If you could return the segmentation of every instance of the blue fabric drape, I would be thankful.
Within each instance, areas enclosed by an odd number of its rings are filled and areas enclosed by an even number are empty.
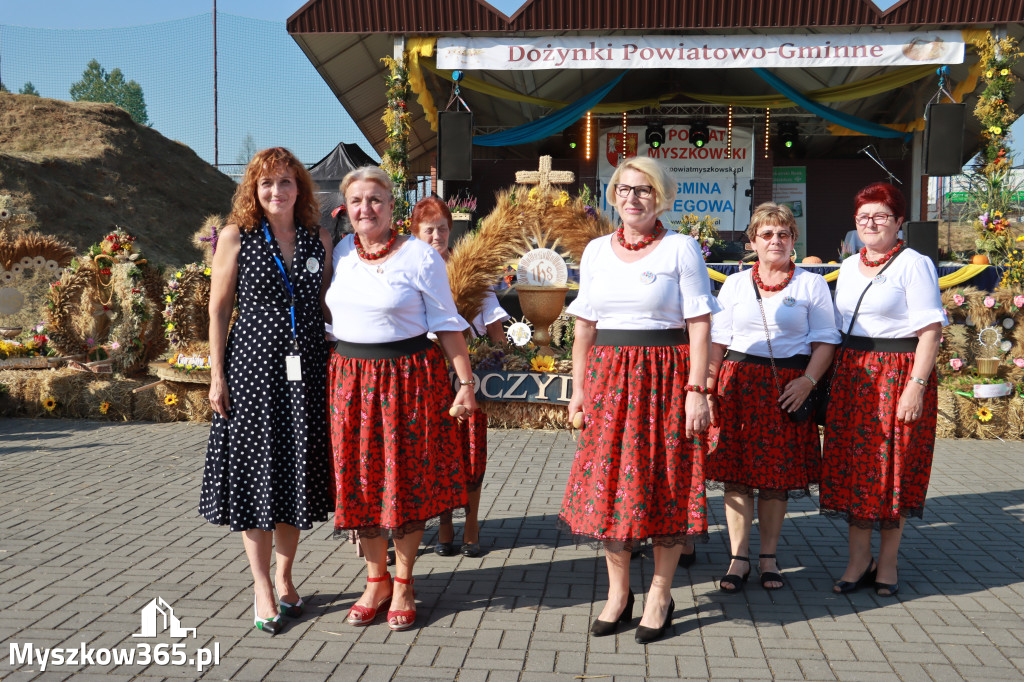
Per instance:
[[[523,144],[543,139],[560,132],[574,123],[588,110],[600,102],[625,75],[625,70],[611,81],[597,90],[546,116],[522,125],[499,132],[473,138],[473,145],[495,147]]]
[[[779,92],[805,109],[829,121],[866,135],[883,138],[900,138],[907,142],[911,142],[912,134],[898,131],[849,114],[844,113],[810,100],[775,75],[762,68],[753,68],[754,72]]]

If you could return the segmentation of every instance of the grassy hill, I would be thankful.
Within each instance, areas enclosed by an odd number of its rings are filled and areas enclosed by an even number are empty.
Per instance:
[[[124,110],[110,104],[71,102],[0,92],[0,198],[17,215],[34,214],[34,220],[18,221],[15,229],[32,229],[62,238],[81,251],[118,225],[138,236],[137,245],[151,261],[175,265],[200,260],[201,256],[189,241],[208,214],[227,214],[235,186],[232,180],[201,159],[187,146],[168,139],[151,128],[135,124]]]

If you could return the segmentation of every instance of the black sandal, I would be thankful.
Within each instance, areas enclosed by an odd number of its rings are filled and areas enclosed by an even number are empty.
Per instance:
[[[780,572],[776,571],[760,571],[760,583],[762,588],[770,591],[780,589],[785,586],[785,582]],[[760,554],[759,559],[769,558],[773,559],[777,558],[775,554]],[[777,587],[769,587],[765,584],[769,582],[777,582],[782,584]],[[778,564],[776,560],[777,568]]]
[[[749,561],[749,557],[743,556],[730,555],[730,560],[743,561],[748,562],[748,571],[742,576],[731,574],[727,574],[720,580],[719,591],[727,593],[734,593],[740,591],[748,579],[750,574]],[[728,588],[724,587],[727,585],[732,586]]]

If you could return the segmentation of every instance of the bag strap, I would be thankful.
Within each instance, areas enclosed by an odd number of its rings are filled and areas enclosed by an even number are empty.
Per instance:
[[[855,306],[847,332],[843,334],[840,346],[838,352],[845,353],[847,338],[851,333],[862,302],[868,290],[875,281],[893,262],[907,247],[905,243],[883,266],[869,282],[862,292]],[[832,373],[828,382],[826,395],[830,398],[831,388],[831,384],[835,374],[836,369],[842,356],[834,358],[832,365]]]
[[[781,398],[783,391],[774,360],[774,355],[770,339],[770,335],[761,295],[758,287],[753,277],[753,268],[751,271],[751,280],[762,318],[769,354],[773,377],[777,390],[779,398]]]

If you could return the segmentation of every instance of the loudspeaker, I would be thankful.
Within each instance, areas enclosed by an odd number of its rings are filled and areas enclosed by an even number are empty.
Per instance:
[[[928,256],[937,267],[938,263],[938,221],[908,221],[903,224],[902,228],[907,246],[924,255]]]
[[[924,154],[924,174],[931,176],[949,176],[962,174],[963,165],[962,151],[965,122],[965,105],[952,103],[942,104],[933,103],[926,106],[926,120]]]
[[[438,113],[437,159],[438,167],[438,179],[445,181],[456,180],[467,181],[472,179],[472,156],[473,116],[472,112],[443,111]]]

